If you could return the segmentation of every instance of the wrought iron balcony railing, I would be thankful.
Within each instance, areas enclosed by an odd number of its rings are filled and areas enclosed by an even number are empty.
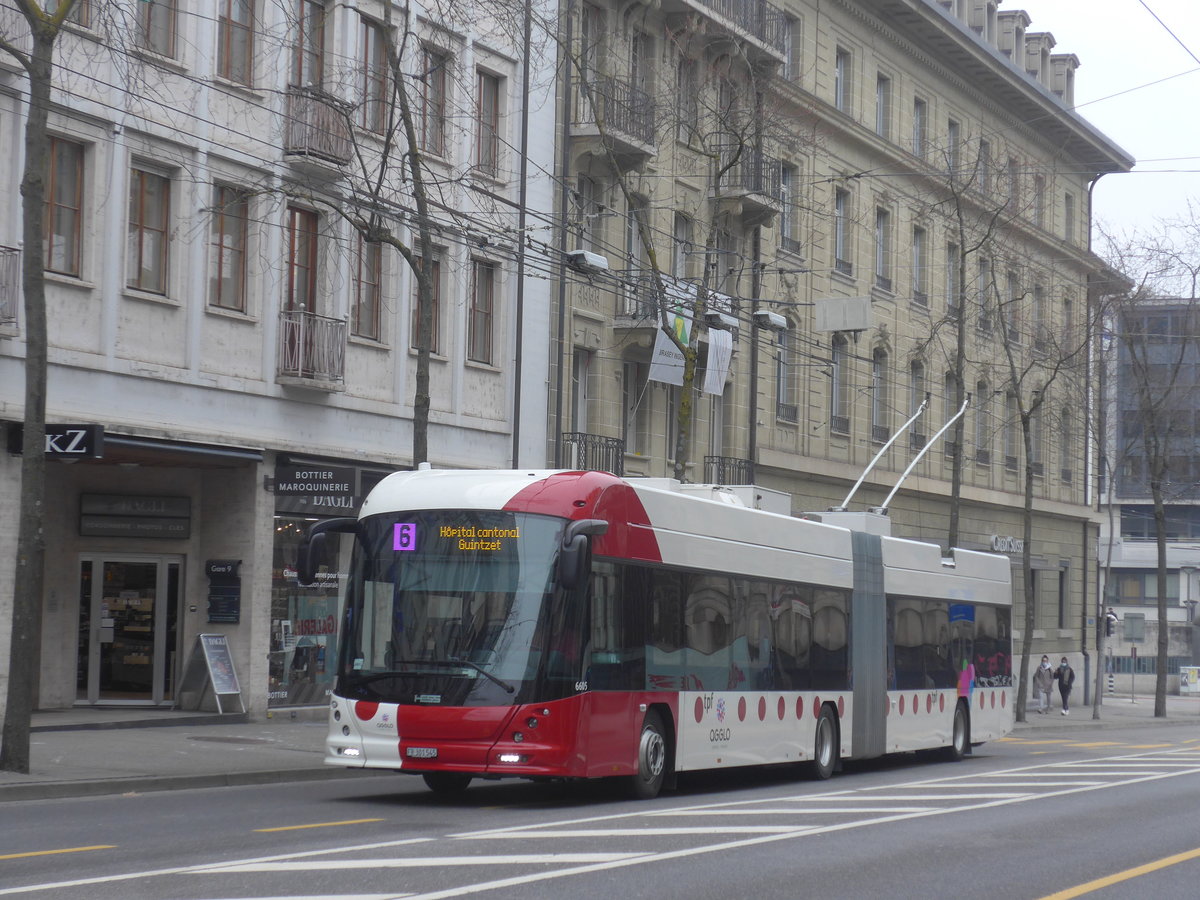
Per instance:
[[[704,456],[705,482],[710,484],[731,485],[739,485],[754,484],[755,469],[753,460],[749,459],[721,456]]]
[[[603,133],[614,139],[625,138],[644,145],[653,145],[655,140],[655,109],[652,97],[646,92],[621,79],[595,73],[585,80],[575,80],[575,124],[603,126]]]
[[[288,155],[314,158],[337,165],[344,165],[351,160],[352,150],[348,119],[334,98],[317,89],[302,87],[289,87],[286,96],[286,122],[283,152]]]
[[[280,314],[278,346],[278,377],[310,380],[316,384],[341,385],[344,376],[347,330],[346,321],[318,315],[302,310],[282,310]]]
[[[787,24],[786,17],[782,9],[762,0],[698,0],[699,4],[709,9],[781,55],[787,52]]]
[[[758,195],[769,199],[773,204],[781,207],[782,169],[782,161],[757,150],[743,150],[740,159],[722,176],[721,189],[722,195]]]
[[[619,476],[623,476],[624,449],[625,445],[622,439],[577,432],[561,434],[562,466],[568,469],[603,471]]]

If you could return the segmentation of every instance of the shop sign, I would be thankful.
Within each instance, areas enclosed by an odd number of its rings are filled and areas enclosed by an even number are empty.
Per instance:
[[[104,426],[95,424],[56,424],[46,423],[45,428],[45,454],[47,458],[58,459],[71,459],[104,458]],[[8,427],[8,453],[16,455],[22,454],[23,434],[23,423],[17,423]]]
[[[991,535],[991,541],[992,551],[1000,553],[1021,553],[1024,549],[1024,541],[1015,537],[1006,535]]]
[[[190,497],[134,496],[98,494],[82,494],[80,504],[80,536],[183,539],[190,537]]]
[[[337,509],[351,510],[355,508],[355,469],[317,464],[295,465],[276,465],[275,474],[275,495],[302,498],[316,506]]]

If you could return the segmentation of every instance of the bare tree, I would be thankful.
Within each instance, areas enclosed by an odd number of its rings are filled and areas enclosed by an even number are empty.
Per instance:
[[[21,183],[23,244],[22,275],[25,335],[25,400],[21,474],[20,512],[6,705],[0,745],[0,770],[28,773],[30,761],[29,735],[41,634],[41,603],[44,574],[45,438],[47,366],[47,331],[43,242],[46,162],[49,150],[48,122],[55,44],[77,0],[16,0],[16,5],[29,31],[27,45],[17,33],[0,34],[0,49],[16,59],[27,74],[29,96],[24,138],[25,160]]]

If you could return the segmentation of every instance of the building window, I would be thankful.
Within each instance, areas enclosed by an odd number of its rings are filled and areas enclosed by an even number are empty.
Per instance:
[[[886,291],[892,291],[891,264],[892,245],[891,222],[891,213],[886,209],[877,207],[875,221],[875,286]]]
[[[160,294],[167,294],[168,262],[168,238],[170,207],[170,180],[163,176],[136,168],[131,170],[131,176],[126,261],[127,265],[126,286],[133,289]]]
[[[928,306],[928,282],[927,233],[925,229],[920,227],[914,227],[912,237],[912,256],[911,260],[913,301],[922,306]]]
[[[872,354],[872,405],[871,409],[872,421],[872,440],[879,442],[886,441],[890,435],[890,388],[888,370],[889,361],[887,352],[881,348],[877,348]]]
[[[66,21],[84,28],[90,28],[93,23],[93,0],[78,0],[67,15]],[[59,5],[58,0],[50,0],[45,4],[46,12],[51,14],[56,11]]]
[[[952,316],[957,316],[961,301],[961,279],[959,246],[955,243],[947,243],[946,248],[945,271],[945,300],[947,313]]]
[[[1043,413],[1044,405],[1040,405],[1030,412],[1030,458],[1029,462],[1032,472],[1036,476],[1044,475],[1043,455],[1044,433],[1044,418]]]
[[[221,77],[240,84],[249,85],[252,81],[254,42],[253,22],[254,0],[218,0],[218,27],[217,74]]]
[[[579,248],[601,251],[601,206],[598,200],[599,190],[595,180],[585,175],[580,175],[577,180],[575,193],[577,224],[576,230]]]
[[[1024,297],[1018,274],[1014,271],[1009,271],[1006,276],[1007,288],[1007,301],[1005,305],[1005,324],[1008,340],[1016,345],[1023,342],[1023,312],[1022,308]]]
[[[981,256],[978,262],[976,294],[977,311],[978,319],[977,324],[980,331],[990,334],[993,328],[992,283],[992,270],[991,259]]]
[[[654,88],[654,42],[650,35],[637,30],[630,39],[630,53],[629,76],[630,83],[634,89],[651,95]]]
[[[791,334],[787,331],[781,331],[776,334],[776,400],[777,404],[776,417],[782,421],[795,424],[798,420],[798,405],[796,401],[797,389],[795,350]]]
[[[1060,478],[1063,483],[1071,483],[1073,476],[1074,433],[1072,411],[1068,408],[1063,408],[1060,413],[1059,434],[1061,443]]]
[[[649,404],[648,397],[648,369],[644,364],[627,362],[622,365],[622,400],[623,408],[622,435],[626,453],[642,455],[646,450],[648,441]]]
[[[422,51],[421,90],[420,140],[421,149],[433,155],[444,156],[446,150],[448,68],[451,60],[448,55],[435,49],[426,47]]]
[[[944,373],[943,380],[942,405],[942,423],[949,422],[958,412],[961,405],[958,388],[959,382],[954,372],[949,370]],[[950,460],[958,454],[959,444],[952,440],[947,440],[943,446],[944,459]]]
[[[1069,243],[1075,242],[1075,199],[1072,193],[1068,192],[1064,194],[1064,240]]]
[[[494,263],[477,260],[473,262],[473,273],[468,328],[468,360],[490,365],[494,362],[493,347],[493,335],[495,308],[497,267]]]
[[[947,124],[947,138],[946,159],[950,176],[954,178],[960,175],[961,169],[961,126],[956,120],[950,119]]]
[[[975,403],[975,461],[983,466],[991,463],[991,440],[993,395],[986,381],[979,381],[976,386]]]
[[[848,434],[850,430],[850,405],[848,361],[848,347],[846,338],[839,333],[834,335],[831,345],[830,426],[833,433]]]
[[[171,59],[175,56],[175,44],[177,0],[141,0],[137,6],[137,41],[142,48]],[[84,4],[77,2],[77,8]]]
[[[288,254],[287,291],[284,308],[289,311],[305,311],[315,314],[319,312],[317,304],[318,246],[319,218],[316,212],[296,207],[288,207]]]
[[[927,390],[925,376],[925,368],[922,362],[915,359],[909,366],[909,417],[915,416],[923,403],[925,403]],[[914,423],[911,442],[914,449],[920,449],[925,445],[926,435],[923,422],[918,421]]]
[[[780,233],[781,249],[794,253],[800,253],[802,249],[798,236],[797,220],[798,214],[797,194],[799,186],[799,175],[797,167],[785,163],[781,169],[780,194],[781,211],[780,216]]]
[[[784,79],[790,81],[798,81],[801,76],[802,48],[802,23],[799,19],[787,16],[784,21],[784,55],[785,59],[783,75]]]
[[[323,81],[324,31],[326,10],[321,0],[293,0],[295,39],[293,44],[290,85],[302,87],[320,87]]]
[[[699,85],[698,64],[693,60],[681,58],[678,63],[676,73],[676,94],[678,123],[676,139],[686,143],[695,140],[699,132],[700,118]]]
[[[249,213],[249,193],[234,187],[215,185],[214,191],[210,243],[210,267],[209,302],[212,306],[244,313],[246,309],[246,261]]]
[[[835,260],[834,267],[837,272],[850,276],[853,272],[853,267],[850,258],[851,250],[849,228],[849,217],[851,196],[849,192],[839,188],[835,191],[834,218],[834,248]]]
[[[440,329],[441,259],[434,257],[430,263],[431,324],[429,351],[434,354],[440,353]],[[413,275],[413,295],[410,336],[410,344],[413,349],[420,349],[420,319],[422,306],[418,279]],[[417,258],[416,263],[419,268],[425,264],[422,258]]]
[[[83,146],[51,136],[46,177],[43,240],[44,265],[47,271],[76,276],[81,273],[81,231],[83,184]]]
[[[497,177],[499,173],[501,114],[502,78],[490,73],[479,71],[477,75],[476,167],[479,172],[490,177]]]
[[[673,234],[672,275],[678,279],[686,279],[690,272],[690,257],[693,246],[693,223],[691,219],[682,213],[676,211],[673,218]]]
[[[1045,228],[1045,198],[1046,184],[1045,177],[1041,175],[1035,175],[1033,179],[1033,224],[1040,228]]]
[[[1015,208],[1019,205],[1021,196],[1021,174],[1019,165],[1017,159],[1009,157],[1007,165],[1006,196],[1006,200],[1011,208]]]
[[[358,126],[375,133],[382,133],[387,129],[388,113],[388,68],[385,32],[380,24],[362,17],[360,28],[360,44],[359,53],[361,102],[358,118]]]
[[[581,30],[580,41],[581,45],[580,76],[585,82],[594,82],[602,72],[605,52],[606,19],[605,10],[593,4],[585,3],[581,16]]]
[[[358,236],[355,262],[354,293],[351,320],[351,328],[354,335],[376,341],[380,339],[380,297],[382,277],[382,245],[376,242],[369,242]]]
[[[1021,423],[1016,394],[1010,391],[1005,394],[1005,418],[1003,428],[1003,438],[1005,461],[1005,469],[1014,472],[1018,470],[1019,448],[1021,437]]]
[[[991,194],[993,186],[992,165],[990,143],[982,138],[979,143],[978,170],[978,182],[980,190],[986,194]]]
[[[645,223],[646,213],[644,202],[638,198],[630,198],[625,227],[625,242],[626,264],[630,277],[625,287],[625,314],[638,318],[654,317],[657,311],[655,300],[656,295],[645,279],[649,268],[642,230]]]
[[[913,106],[912,133],[912,153],[919,158],[924,159],[927,153],[928,141],[928,106],[926,100],[916,96]]]
[[[592,364],[593,354],[581,348],[575,348],[573,354],[572,371],[570,423],[571,431],[579,433],[587,433],[590,421],[589,374]]]
[[[835,54],[834,91],[834,102],[835,108],[847,114],[851,113],[851,79],[852,57],[849,51],[838,47]]]
[[[892,108],[892,79],[882,74],[878,74],[876,85],[876,113],[875,130],[878,135],[889,140],[891,136]]]

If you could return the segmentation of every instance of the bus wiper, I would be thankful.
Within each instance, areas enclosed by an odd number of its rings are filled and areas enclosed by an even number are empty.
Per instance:
[[[515,692],[515,688],[511,685],[489,672],[474,662],[462,658],[454,657],[447,657],[452,662],[468,666],[502,688],[508,693],[511,694]]]

